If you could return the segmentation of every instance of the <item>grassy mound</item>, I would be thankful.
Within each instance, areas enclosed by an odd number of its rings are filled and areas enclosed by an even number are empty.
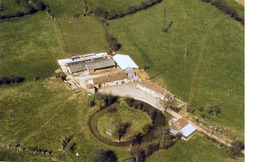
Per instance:
[[[121,121],[123,123],[129,123],[130,125],[127,130],[125,134],[121,139],[121,141],[125,141],[130,139],[140,132],[144,134],[145,133],[146,133],[144,129],[147,125],[151,125],[152,120],[151,119],[147,114],[147,113],[135,109],[130,107],[126,104],[125,103],[121,103],[121,105],[113,112],[109,112],[101,117],[100,118],[98,122],[98,129],[102,135],[115,141],[117,141],[117,138],[106,133],[108,129],[114,132],[116,131],[116,123],[117,121]]]

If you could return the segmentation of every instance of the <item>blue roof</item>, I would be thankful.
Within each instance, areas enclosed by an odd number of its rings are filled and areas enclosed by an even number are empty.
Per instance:
[[[185,137],[187,137],[193,133],[196,129],[193,125],[189,124],[187,125],[178,132],[182,133]]]

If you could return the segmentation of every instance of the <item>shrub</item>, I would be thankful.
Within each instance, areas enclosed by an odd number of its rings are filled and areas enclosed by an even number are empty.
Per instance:
[[[30,4],[26,4],[25,7],[26,14],[31,14],[37,12],[37,10]]]

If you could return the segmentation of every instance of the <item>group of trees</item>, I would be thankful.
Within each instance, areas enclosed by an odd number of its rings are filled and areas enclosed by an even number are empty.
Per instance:
[[[127,15],[132,14],[138,11],[145,9],[154,5],[158,3],[162,2],[162,0],[147,0],[149,1],[145,1],[138,5],[130,5],[126,6],[124,10],[114,10],[114,9],[108,12],[106,9],[100,6],[97,6],[92,9],[91,12],[92,13],[96,16],[102,17],[102,18],[110,20],[123,17]]]
[[[157,116],[157,111],[151,108],[150,107],[149,105],[140,101],[136,100],[135,100],[132,98],[125,98],[125,101],[128,105],[129,106],[142,111],[147,113],[150,117],[151,119],[155,119]]]
[[[112,94],[107,95],[99,93],[96,93],[95,98],[101,101],[102,101],[101,108],[104,108],[111,105],[117,101],[118,97],[116,96],[110,95]]]
[[[212,116],[217,117],[221,112],[220,108],[218,104],[211,104],[205,107],[202,107],[198,108],[199,112],[203,113],[201,115],[202,118],[205,118],[205,114],[202,112],[206,112],[205,111],[209,114],[214,115]]]
[[[114,152],[110,150],[104,150],[100,148],[95,150],[94,149],[93,155],[91,159],[92,162],[117,162],[117,158]]]
[[[31,2],[27,1],[27,2],[24,6],[24,12],[20,11],[15,11],[8,13],[4,15],[1,14],[0,17],[0,19],[4,19],[16,17],[20,17],[28,14],[32,14],[36,12],[41,11],[46,9],[46,5],[41,1],[43,0],[32,0]],[[20,4],[20,1],[17,0],[16,3]]]
[[[126,134],[127,130],[130,126],[131,124],[127,122],[123,122],[120,118],[117,118],[114,122],[115,128],[116,126],[114,133],[113,131],[113,136],[115,137],[120,141],[121,138]]]
[[[226,3],[224,0],[201,0],[204,2],[209,3],[213,5],[220,10],[226,14],[230,15],[232,17],[236,20],[243,24],[244,24],[244,19],[241,17],[239,15],[235,9],[235,8]]]
[[[106,40],[109,45],[111,49],[111,51],[109,52],[116,51],[117,51],[121,48],[121,44],[119,43],[118,42],[117,38],[116,38],[112,35],[110,35],[106,32],[105,36]]]
[[[230,147],[228,151],[229,151],[229,154],[231,158],[234,158],[241,157],[243,156],[242,151],[243,149],[244,151],[244,143],[238,140],[236,140],[232,142],[232,146]]]
[[[24,77],[20,77],[12,75],[9,76],[0,78],[0,85],[5,84],[20,83],[24,81],[26,79]]]

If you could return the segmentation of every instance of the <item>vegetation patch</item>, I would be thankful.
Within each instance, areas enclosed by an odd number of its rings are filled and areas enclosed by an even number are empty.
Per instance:
[[[69,19],[71,20],[63,19],[58,19],[57,22],[62,41],[64,44],[65,49],[65,53],[69,56],[81,54],[108,51],[109,47],[105,39],[105,30],[103,26],[100,22],[93,18],[88,16],[82,17],[84,16],[82,16],[77,19]]]
[[[1,23],[1,34],[0,32],[1,39],[1,50],[0,48],[1,55],[0,57],[1,61],[1,65],[0,76],[3,77],[8,76],[11,74],[15,76],[21,76],[27,80],[33,80],[34,78],[38,78],[43,79],[47,77],[51,76],[58,67],[56,59],[65,57],[63,54],[61,43],[59,39],[59,34],[53,21],[46,13],[42,12],[38,12],[38,13],[17,19],[3,20]]]
[[[32,14],[37,12],[40,11],[45,10],[46,6],[41,0],[35,0],[31,1],[25,0],[7,0],[5,1],[1,1],[1,12],[0,19],[4,19],[16,17],[21,17],[28,14]]]
[[[149,131],[148,127],[152,125],[150,117],[145,113],[139,110],[130,107],[124,103],[120,103],[122,104],[113,112],[110,111],[106,114],[101,117],[98,121],[98,128],[101,134],[106,137],[115,140],[113,141],[117,141],[119,140],[124,141],[129,140],[134,138],[136,134],[140,133],[143,134],[147,133]],[[109,134],[106,133],[108,132]]]

